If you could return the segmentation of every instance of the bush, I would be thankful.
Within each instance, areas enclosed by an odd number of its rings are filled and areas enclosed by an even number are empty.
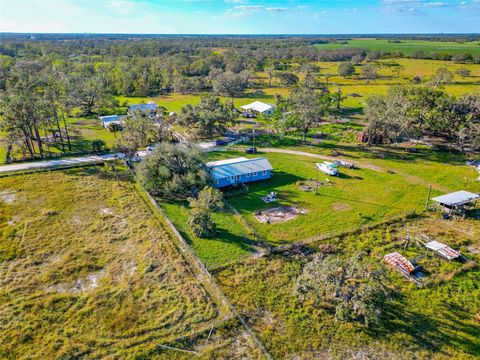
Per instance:
[[[104,141],[100,139],[96,139],[92,141],[91,146],[93,152],[102,152],[104,149],[106,145],[105,141]]]
[[[353,65],[349,62],[343,62],[339,64],[338,68],[338,72],[340,76],[345,77],[353,75],[355,73],[355,69]]]
[[[192,209],[190,214],[189,223],[195,235],[201,238],[205,238],[214,236],[216,232],[216,226],[211,215],[211,212],[219,208],[223,208],[222,195],[220,191],[207,186],[199,193],[198,198],[190,198],[190,205]]]

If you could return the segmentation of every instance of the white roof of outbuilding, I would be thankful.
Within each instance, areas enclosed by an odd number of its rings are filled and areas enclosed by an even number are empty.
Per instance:
[[[260,102],[261,101],[256,101],[254,102],[240,107],[244,110],[253,110],[261,113],[272,109],[273,107],[274,109],[274,105],[266,103]]]
[[[220,179],[225,178],[231,176],[241,175],[249,173],[259,172],[273,169],[269,161],[265,158],[258,158],[250,159],[243,157],[239,157],[239,158],[217,161],[210,162],[205,165],[210,169],[210,171],[214,179]]]
[[[459,191],[444,195],[433,198],[431,199],[434,201],[443,204],[451,206],[456,205],[460,205],[471,202],[472,201],[480,198],[480,195],[466,191],[462,190],[460,191]]]
[[[134,112],[137,110],[139,110],[143,112],[146,111],[153,111],[157,109],[158,107],[159,106],[155,103],[149,103],[147,104],[140,104],[130,105],[129,108],[130,111]]]
[[[108,122],[119,121],[124,120],[122,119],[126,116],[118,115],[108,115],[104,116],[99,116],[99,119],[104,122]]]
[[[460,253],[457,251],[442,243],[435,241],[431,241],[424,245],[428,248],[438,252],[443,256],[448,259],[451,260],[456,258],[460,256]]]

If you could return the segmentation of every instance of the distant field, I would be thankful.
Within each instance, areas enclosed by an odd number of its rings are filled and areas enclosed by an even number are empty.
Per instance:
[[[422,51],[428,53],[436,52],[442,54],[446,54],[469,53],[473,55],[480,55],[480,42],[476,41],[472,42],[445,42],[435,41],[413,40],[403,40],[399,43],[389,42],[388,40],[378,39],[353,39],[344,44],[338,43],[316,44],[315,47],[322,49],[331,49],[346,48],[350,47],[355,48],[361,48],[369,50],[375,50],[391,52],[400,52],[406,55],[410,55],[418,51]]]
[[[162,223],[135,190],[135,186],[127,172],[120,171],[121,184],[119,188],[111,171],[101,167],[88,167],[78,169],[0,178],[0,319],[0,358],[130,358],[134,355],[152,357],[158,344],[167,344],[181,337],[209,330],[212,324],[224,317],[229,312],[213,298],[209,291],[194,274],[195,270],[186,262]]]

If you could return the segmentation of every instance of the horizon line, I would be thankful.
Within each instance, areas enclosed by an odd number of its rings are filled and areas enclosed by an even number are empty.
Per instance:
[[[401,32],[397,32],[375,33],[377,32],[367,33],[122,33],[114,32],[110,33],[106,32],[99,33],[91,32],[22,32],[0,31],[1,35],[5,34],[14,35],[29,35],[33,34],[42,35],[125,35],[148,36],[344,36],[351,35],[356,36],[401,35],[440,35],[444,36],[453,35],[467,35],[480,36],[480,32]]]

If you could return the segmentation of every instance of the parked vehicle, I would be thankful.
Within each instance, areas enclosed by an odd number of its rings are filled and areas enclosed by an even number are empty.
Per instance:
[[[152,144],[154,145],[151,145],[147,147],[146,146],[146,150],[150,152],[154,150],[156,146],[156,144]]]
[[[245,153],[250,154],[256,154],[257,152],[257,148],[255,147],[250,147],[246,149],[245,152]]]
[[[326,162],[322,163],[316,163],[316,167],[321,171],[326,174],[332,176],[338,176],[339,174],[337,167],[338,166],[334,163],[324,161]]]
[[[236,139],[229,137],[225,137],[221,139],[217,139],[215,142],[216,146],[220,146],[227,145]]]
[[[354,169],[355,167],[353,163],[348,162],[340,160],[335,160],[334,162],[336,165],[344,167],[350,169]]]

